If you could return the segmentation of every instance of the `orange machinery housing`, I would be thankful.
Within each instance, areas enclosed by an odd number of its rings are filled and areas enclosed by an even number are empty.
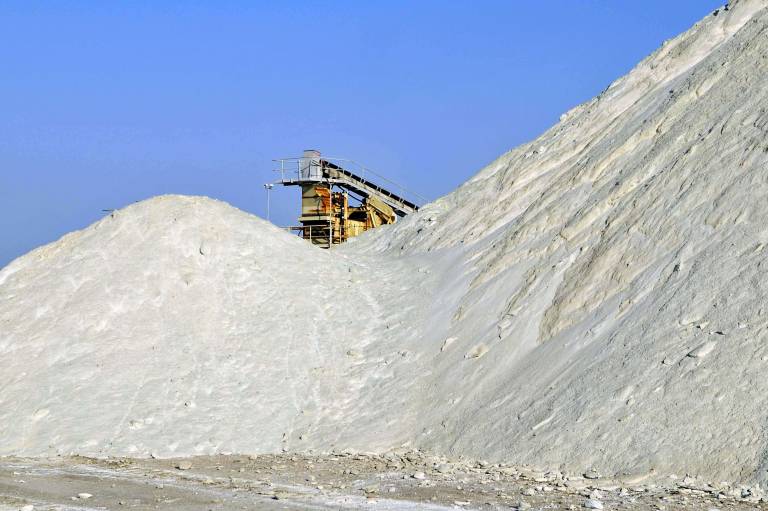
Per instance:
[[[279,160],[281,176],[279,184],[300,186],[302,191],[300,225],[290,228],[315,245],[328,248],[335,244],[339,244],[370,229],[396,222],[397,218],[418,210],[417,204],[391,191],[392,186],[400,188],[392,182],[388,188],[372,182],[369,177],[373,173],[365,169],[353,172],[330,160],[322,158],[319,151],[307,150],[302,157]],[[350,206],[350,198],[355,202]]]

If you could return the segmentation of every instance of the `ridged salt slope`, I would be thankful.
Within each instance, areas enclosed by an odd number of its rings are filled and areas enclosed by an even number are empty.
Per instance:
[[[765,279],[768,206],[768,16],[765,1],[738,1],[666,45],[597,98],[563,116],[562,122],[533,142],[503,156],[456,191],[394,228],[348,248],[355,250],[407,254],[462,249],[465,263],[454,270],[471,275],[471,285],[455,305],[452,320],[443,335],[454,341],[430,384],[425,403],[449,399],[441,419],[425,426],[424,446],[456,453],[526,462],[541,466],[594,467],[603,472],[698,472],[713,478],[767,480],[768,326]],[[481,359],[463,359],[477,347],[488,352]]]

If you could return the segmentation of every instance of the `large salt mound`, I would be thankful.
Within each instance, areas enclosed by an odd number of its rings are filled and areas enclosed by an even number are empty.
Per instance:
[[[21,258],[0,272],[0,420],[4,425],[0,454],[181,454],[343,448],[378,450],[410,444],[448,453],[571,469],[595,468],[604,473],[698,473],[709,478],[768,482],[768,317],[764,308],[768,202],[768,3],[764,0],[740,0],[670,42],[594,100],[571,111],[544,136],[501,157],[458,190],[393,227],[378,230],[330,253],[315,249],[257,219],[210,199],[165,197],[134,205],[86,229]]]
[[[561,123],[534,142],[507,153],[458,190],[387,233],[365,241],[363,249],[411,254],[463,246],[465,265],[460,269],[473,275],[468,289],[457,304],[447,337],[457,337],[455,358],[430,383],[436,395],[458,399],[422,444],[465,454],[511,459],[541,465],[594,466],[602,470],[700,472],[714,478],[768,480],[768,323],[765,280],[768,202],[768,2],[741,1],[703,21],[687,33],[670,42],[594,100],[564,115]],[[490,352],[474,364],[460,362],[458,357],[480,342]]]
[[[354,320],[349,304],[363,299],[352,290],[323,301],[328,281],[349,282],[349,269],[327,252],[320,251],[257,218],[211,199],[168,196],[133,205],[12,263],[0,273],[0,371],[4,381],[0,397],[0,421],[3,425],[0,453],[44,454],[54,452],[170,454],[230,449],[262,451],[279,449],[296,416],[317,393],[348,392],[342,381],[313,372],[318,365],[333,370],[332,361],[342,359],[341,347],[316,340],[330,337],[329,315],[338,324]]]

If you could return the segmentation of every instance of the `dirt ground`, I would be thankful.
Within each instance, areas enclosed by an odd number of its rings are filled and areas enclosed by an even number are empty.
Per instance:
[[[601,479],[599,474],[565,474],[558,472],[537,472],[526,468],[429,456],[416,450],[397,454],[377,455],[343,454],[316,456],[286,454],[255,456],[221,455],[169,460],[147,459],[60,457],[49,459],[0,458],[0,511],[111,509],[118,510],[204,510],[351,509],[384,510],[407,509],[441,510],[450,509],[602,509],[625,510],[725,510],[768,509],[768,504],[754,489],[705,483],[688,477],[680,479],[670,478],[668,483],[647,484],[647,476],[637,475],[618,480]]]

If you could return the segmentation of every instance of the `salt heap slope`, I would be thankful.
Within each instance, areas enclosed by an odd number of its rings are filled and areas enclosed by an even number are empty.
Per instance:
[[[768,481],[768,285],[768,225],[768,2],[742,0],[712,15],[661,48],[597,98],[563,115],[561,122],[538,139],[503,156],[462,187],[389,231],[353,243],[346,250],[407,258],[425,254],[462,256],[451,272],[469,282],[451,308],[448,324],[434,324],[434,338],[424,337],[424,349],[435,353],[423,399],[432,413],[425,413],[417,443],[440,451],[572,469],[596,468],[604,474],[697,473],[715,479]]]
[[[133,205],[80,232],[24,256],[0,272],[0,435],[0,454],[70,453],[156,455],[345,448],[379,450],[418,445],[439,452],[579,471],[593,468],[604,474],[695,473],[714,480],[768,481],[768,317],[765,310],[768,228],[768,5],[765,0],[740,0],[671,41],[595,99],[565,114],[560,123],[535,141],[507,153],[453,193],[394,226],[382,228],[330,252],[321,251],[253,217],[207,198],[163,197]]]
[[[341,345],[317,341],[337,335],[339,326],[353,321],[351,303],[366,303],[367,297],[341,288],[332,299],[325,299],[329,280],[348,286],[352,278],[349,268],[340,261],[263,221],[220,202],[202,198],[167,196],[132,205],[89,227],[20,258],[0,272],[0,373],[3,377],[0,399],[0,454],[44,455],[57,453],[163,455],[229,451],[254,452],[277,451],[285,446],[286,436],[319,395],[351,396],[350,381],[335,378],[335,361],[346,359]],[[332,413],[345,405],[340,398],[325,412]],[[321,319],[333,316],[333,323]]]

